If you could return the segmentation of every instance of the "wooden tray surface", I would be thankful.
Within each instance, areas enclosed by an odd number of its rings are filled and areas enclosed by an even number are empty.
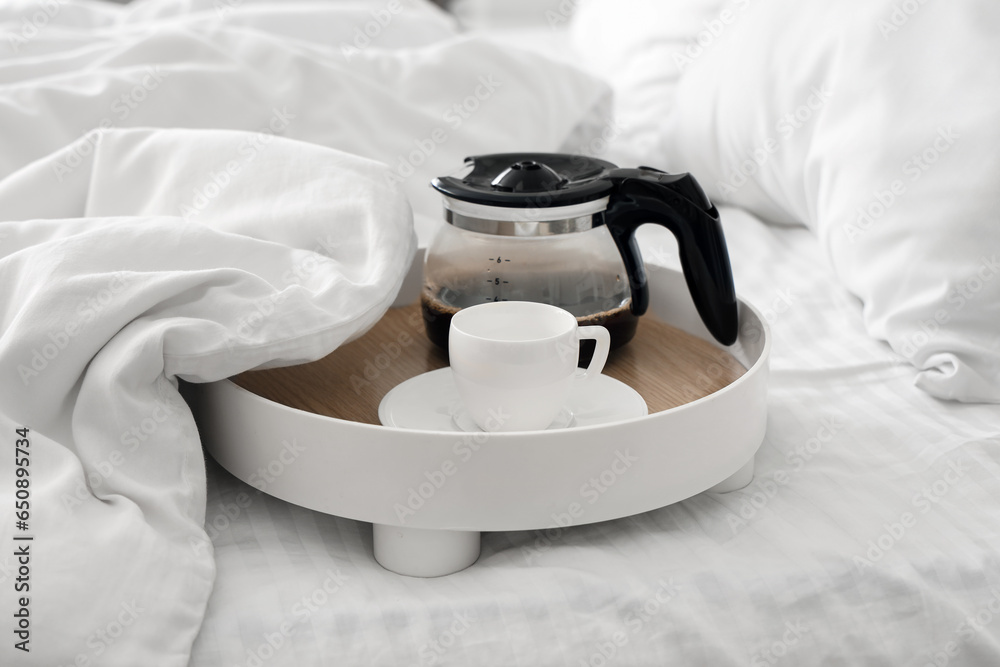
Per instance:
[[[384,395],[396,385],[419,374],[448,366],[447,355],[426,338],[419,304],[391,310],[364,336],[339,348],[325,358],[303,365],[244,373],[232,379],[238,386],[280,404],[321,415],[362,423],[379,424],[378,407]],[[612,352],[603,373],[632,386],[646,400],[650,414],[663,411],[701,398],[726,386],[744,374],[747,370],[729,353],[646,314],[641,318],[635,338],[626,345]]]

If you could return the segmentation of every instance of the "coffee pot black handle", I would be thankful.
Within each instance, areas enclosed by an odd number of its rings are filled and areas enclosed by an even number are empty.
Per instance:
[[[645,223],[659,224],[670,230],[677,240],[682,268],[691,295],[698,312],[709,331],[721,344],[730,345],[736,341],[738,330],[737,305],[729,256],[718,213],[696,180],[689,174],[670,174],[646,167],[635,169],[614,169],[607,174],[614,186],[605,215],[605,222],[621,254],[629,279],[632,298],[631,311],[639,317],[648,309],[649,297],[646,274],[635,237],[636,230]]]

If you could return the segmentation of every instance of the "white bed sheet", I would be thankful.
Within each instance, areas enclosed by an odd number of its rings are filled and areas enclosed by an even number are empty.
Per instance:
[[[859,303],[837,286],[813,235],[805,229],[772,227],[737,209],[722,210],[739,292],[765,312],[774,333],[768,430],[758,455],[755,481],[746,489],[728,494],[702,494],[677,504],[627,519],[560,530],[484,534],[482,556],[472,568],[441,579],[410,579],[384,571],[373,559],[369,525],[309,511],[260,494],[210,462],[207,524],[215,546],[218,577],[191,664],[197,667],[221,665],[658,665],[1000,665],[1000,411],[994,406],[941,402],[913,387],[914,369],[864,332]],[[642,230],[644,251],[650,264],[675,265],[676,249],[667,232]]]

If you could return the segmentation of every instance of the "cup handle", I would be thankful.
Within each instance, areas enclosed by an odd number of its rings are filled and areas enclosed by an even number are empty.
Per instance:
[[[577,381],[586,381],[601,374],[607,360],[610,348],[610,334],[604,326],[580,326],[578,330],[578,338],[595,340],[595,349],[589,365],[583,373],[576,373]]]

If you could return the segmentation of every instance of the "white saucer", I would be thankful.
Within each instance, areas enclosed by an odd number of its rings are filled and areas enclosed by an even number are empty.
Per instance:
[[[415,430],[468,432],[480,430],[463,410],[450,367],[425,373],[400,383],[384,396],[379,406],[379,420],[386,426]],[[601,375],[574,387],[562,412],[548,428],[552,430],[602,424],[646,416],[648,409],[644,399],[631,387],[606,375]]]

